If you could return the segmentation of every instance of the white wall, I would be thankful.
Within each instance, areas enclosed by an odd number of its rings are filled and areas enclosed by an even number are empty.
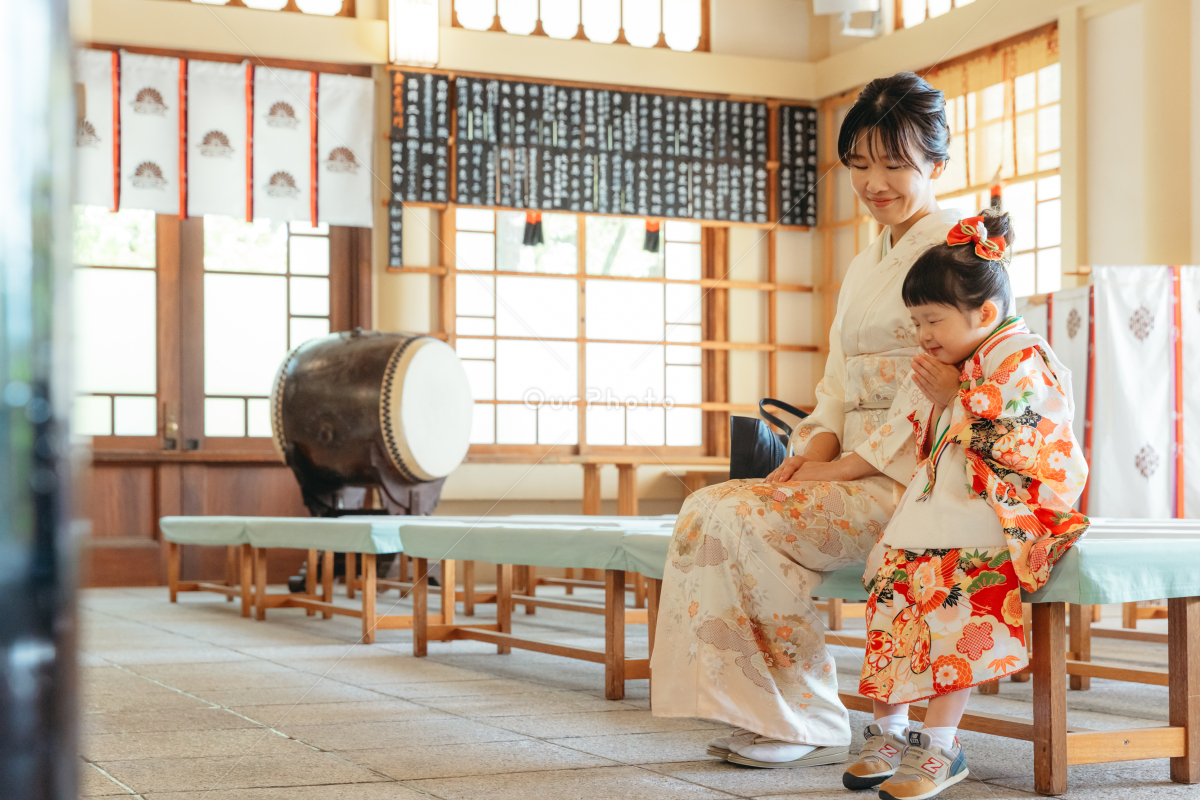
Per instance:
[[[761,58],[809,61],[810,0],[711,0],[711,52]]]
[[[1087,169],[1087,257],[1092,265],[1143,263],[1145,249],[1143,156],[1145,135],[1145,124],[1140,99],[1143,94],[1143,8],[1139,2],[1093,18],[1087,21],[1086,89]]]

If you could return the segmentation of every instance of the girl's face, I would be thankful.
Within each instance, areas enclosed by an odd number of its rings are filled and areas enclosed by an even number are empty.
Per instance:
[[[934,203],[932,182],[943,172],[944,162],[930,163],[918,157],[919,169],[888,159],[879,142],[877,134],[873,134],[876,138],[873,148],[868,147],[867,136],[861,137],[854,152],[848,158],[853,190],[863,202],[874,219],[882,225],[895,226],[900,225],[919,212],[926,210]]]
[[[949,364],[958,364],[966,360],[998,326],[1002,321],[996,304],[989,299],[979,310],[962,311],[955,307],[941,304],[925,304],[909,308],[923,350],[938,361]]]

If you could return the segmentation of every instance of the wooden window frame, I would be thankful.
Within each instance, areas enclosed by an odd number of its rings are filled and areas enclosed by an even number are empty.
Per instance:
[[[313,17],[348,17],[352,18],[357,16],[356,11],[356,0],[342,0],[342,8],[335,14],[329,15],[304,12],[297,4],[297,0],[287,0],[286,5],[279,9],[249,9],[274,13],[283,12],[298,13]],[[243,0],[228,0],[223,6],[228,7],[250,8]],[[196,2],[199,0],[183,0],[187,2]]]

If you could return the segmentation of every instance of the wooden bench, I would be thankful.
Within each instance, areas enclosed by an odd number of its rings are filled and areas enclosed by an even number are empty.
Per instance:
[[[167,571],[170,602],[177,603],[179,592],[206,591],[224,595],[228,602],[240,597],[242,617],[250,617],[253,603],[252,594],[254,560],[246,530],[246,517],[211,516],[202,518],[186,517],[165,517],[160,520],[160,529],[167,544]],[[226,547],[226,577],[224,581],[180,581],[181,545]],[[194,524],[195,519],[204,519],[203,524]]]

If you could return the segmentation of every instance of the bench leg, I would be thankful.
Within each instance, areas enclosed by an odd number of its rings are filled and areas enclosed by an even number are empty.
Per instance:
[[[1185,727],[1185,756],[1170,758],[1170,777],[1173,782],[1191,784],[1200,782],[1200,597],[1168,599],[1169,712],[1170,725]]]
[[[172,604],[177,602],[177,598],[180,567],[180,545],[175,542],[167,542],[167,571],[169,591],[169,600]]]
[[[344,554],[345,574],[345,580],[347,599],[355,600],[358,569],[358,565],[357,554],[351,553]]]
[[[1059,795],[1067,792],[1067,757],[1068,751],[1066,710],[1065,603],[1039,603],[1033,605],[1033,690],[1035,791],[1045,795]]]
[[[524,566],[525,582],[524,586],[526,595],[532,597],[536,596],[537,576],[537,570],[535,566]],[[525,607],[525,615],[536,615],[536,607],[527,604]]]
[[[322,601],[328,603],[333,603],[333,582],[334,560],[335,555],[333,551],[327,550],[323,552],[322,561]],[[322,612],[322,619],[332,619],[332,612]]]
[[[830,631],[840,631],[843,627],[842,600],[837,598],[830,598],[827,600],[828,606],[828,626]]]
[[[1069,649],[1074,653],[1074,660],[1081,661],[1090,661],[1091,653],[1091,610],[1090,606],[1070,605]],[[1090,676],[1070,675],[1069,685],[1072,690],[1090,690]]]
[[[988,681],[979,685],[978,688],[979,693],[985,695],[999,695],[999,679],[996,680]]]
[[[649,657],[653,655],[660,598],[661,594],[662,581],[657,579],[647,579],[648,588],[647,595],[647,613]],[[653,679],[651,674],[650,679],[651,684]]]
[[[1128,602],[1122,604],[1122,628],[1135,629],[1138,621],[1137,606],[1137,602]]]
[[[510,564],[497,565],[497,583],[496,588],[497,620],[499,632],[511,634],[512,630],[512,621],[513,603],[512,596],[514,567]],[[508,654],[512,651],[508,645],[497,645],[498,654]]]
[[[363,580],[362,591],[362,625],[363,631],[362,642],[367,645],[375,642],[376,616],[376,554],[365,553],[361,555],[362,561]]]
[[[637,572],[634,576],[635,607],[640,609],[646,607],[646,588],[644,576]]]
[[[253,569],[253,547],[249,544],[242,544],[240,548],[239,564],[240,576],[241,606],[241,617],[250,618],[253,604],[253,586],[254,582]]]
[[[236,580],[238,576],[237,559],[237,546],[228,545],[226,549],[226,556],[225,581],[226,585],[231,587],[236,585]],[[232,602],[234,599],[232,595],[225,595],[226,602]]]
[[[398,555],[399,567],[398,581],[402,583],[408,582],[409,576],[409,557],[402,553]],[[402,589],[400,594],[403,594]]]
[[[575,568],[566,568],[565,570],[564,577],[568,579],[575,579]],[[574,591],[574,587],[569,585],[565,587],[565,595],[573,595]]]
[[[605,570],[605,654],[606,700],[623,700],[625,688],[625,572],[621,570]]]
[[[475,596],[475,561],[466,559],[463,563],[464,605],[464,616],[474,616]]]
[[[265,620],[266,604],[265,606],[267,567],[266,549],[262,548],[254,548],[253,566],[255,582],[256,620]]]
[[[413,605],[413,652],[415,657],[423,657],[427,655],[428,628],[428,603],[427,560],[422,558],[416,558],[413,565],[415,574],[411,594]]]
[[[318,551],[314,549],[309,549],[306,565],[306,583],[305,592],[311,597],[316,597]],[[306,609],[306,616],[313,616],[316,612],[312,609]]]
[[[1098,604],[1091,606],[1092,617],[1091,618],[1093,623],[1100,623],[1102,620],[1102,606]]]
[[[442,578],[441,593],[441,606],[442,624],[453,625],[455,621],[456,589],[455,560],[447,559],[441,562],[442,567],[441,574]]]

